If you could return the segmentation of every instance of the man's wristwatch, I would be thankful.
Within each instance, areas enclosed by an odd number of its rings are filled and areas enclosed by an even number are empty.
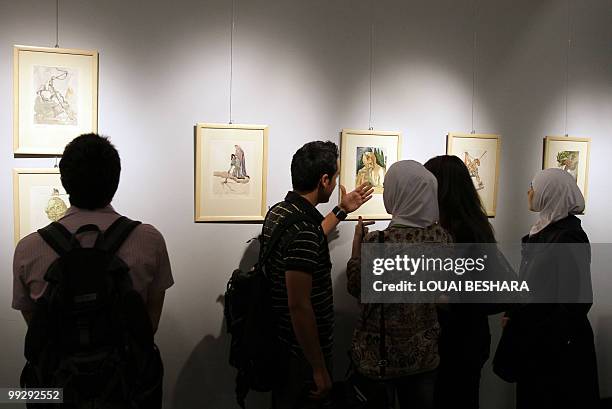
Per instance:
[[[335,206],[332,211],[338,220],[342,221],[346,219],[347,215],[347,213],[338,206]]]

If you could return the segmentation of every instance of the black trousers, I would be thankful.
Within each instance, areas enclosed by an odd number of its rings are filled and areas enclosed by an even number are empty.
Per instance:
[[[305,358],[289,354],[284,372],[279,375],[277,383],[273,388],[271,396],[271,405],[272,409],[330,409],[333,407],[331,399],[318,400],[314,400],[309,397],[309,392],[316,389],[312,375],[312,368]],[[331,376],[331,365],[328,363],[328,370]]]
[[[481,368],[473,365],[469,366],[467,365],[461,366],[453,364],[446,365],[442,362],[439,368],[435,391],[435,405],[436,409],[453,409],[457,408],[468,409],[479,409],[479,393],[481,374]]]
[[[394,388],[398,398],[400,409],[434,409],[434,394],[437,375],[437,370],[397,378],[390,381],[390,385]]]
[[[546,377],[536,373],[532,376],[524,377],[518,380],[516,393],[517,401],[517,409],[596,409],[600,408],[598,381],[596,376],[586,371],[581,373],[577,371],[565,371],[561,370],[556,374],[548,373]]]

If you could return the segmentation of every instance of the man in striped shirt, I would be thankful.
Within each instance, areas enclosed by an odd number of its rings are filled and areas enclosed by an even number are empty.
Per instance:
[[[293,157],[291,167],[293,190],[288,193],[284,200],[270,209],[263,226],[263,251],[276,228],[284,229],[281,239],[266,263],[265,268],[271,280],[272,307],[277,326],[277,335],[284,348],[279,380],[272,393],[272,409],[300,409],[325,407],[332,384],[330,376],[332,357],[334,318],[331,267],[327,236],[347,214],[357,209],[371,197],[373,189],[365,183],[346,195],[344,187],[340,186],[342,196],[340,204],[325,217],[316,208],[316,204],[328,202],[335,188],[339,171],[337,146],[331,142],[309,142],[298,150]],[[301,215],[303,220],[288,226],[284,220],[291,215]]]

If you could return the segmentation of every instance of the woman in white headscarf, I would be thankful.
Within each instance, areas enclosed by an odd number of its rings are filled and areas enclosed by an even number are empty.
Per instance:
[[[528,192],[529,210],[539,213],[539,217],[535,224],[531,228],[529,235],[533,236],[539,233],[550,225],[567,218],[572,221],[577,222],[577,226],[580,227],[580,221],[573,215],[580,214],[584,211],[585,203],[583,196],[575,181],[569,173],[561,169],[556,169],[552,168],[543,170],[537,173],[532,183]]]
[[[588,238],[576,216],[584,211],[585,203],[584,198],[572,176],[562,169],[546,169],[537,173],[528,192],[529,209],[538,213],[538,218],[526,236],[522,239],[523,247],[520,278],[529,282],[531,303],[519,305],[507,314],[508,318],[504,331],[505,343],[511,350],[505,360],[511,363],[511,371],[517,384],[517,408],[551,409],[555,408],[574,409],[597,408],[599,404],[598,379],[593,334],[587,315],[592,303],[592,293],[590,273],[590,248]]]
[[[439,363],[438,347],[439,325],[434,304],[360,304],[361,316],[354,332],[351,349],[351,358],[358,376],[367,380],[385,380],[388,388],[398,396],[400,408],[433,408],[435,371]],[[368,242],[405,243],[448,243],[452,241],[449,234],[438,224],[437,182],[435,176],[416,161],[403,160],[393,164],[385,174],[383,198],[386,210],[392,217],[390,224],[385,230],[368,233],[365,226],[373,223],[360,220],[356,227],[353,243],[352,256],[347,265],[347,287],[350,294],[359,299],[361,290],[361,242]],[[384,321],[384,357],[381,350],[381,325]],[[382,405],[374,403],[376,408],[385,409]],[[379,364],[386,360],[384,367]]]

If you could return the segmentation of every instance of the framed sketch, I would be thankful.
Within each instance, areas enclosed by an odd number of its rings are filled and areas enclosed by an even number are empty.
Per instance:
[[[590,138],[583,138],[560,136],[547,136],[544,140],[544,146],[543,169],[552,168],[558,168],[567,171],[575,180],[584,196],[586,202],[588,186],[590,146]]]
[[[447,154],[457,156],[464,162],[468,169],[475,187],[479,194],[481,200],[489,217],[494,217],[496,213],[500,152],[501,139],[499,135],[489,134],[477,134],[449,133],[447,139]]]
[[[14,46],[14,154],[19,155],[61,155],[66,144],[79,135],[84,133],[97,132],[98,108],[98,52],[72,49]]]
[[[401,149],[401,132],[391,131],[359,130],[343,129],[341,135],[341,151],[340,184],[344,185],[348,193],[364,182],[370,183],[374,189],[373,197],[359,209],[349,215],[348,220],[355,220],[360,216],[365,219],[374,220],[390,219],[390,215],[386,212],[383,201],[384,181],[387,169],[394,163],[399,160]]]
[[[200,123],[196,125],[195,202],[195,222],[231,221],[263,221],[267,210],[266,202],[267,155],[268,129],[267,125],[218,124]]]
[[[14,233],[15,243],[27,235],[63,217],[70,205],[67,194],[61,183],[59,169],[55,168],[48,169],[13,169],[14,209]]]

